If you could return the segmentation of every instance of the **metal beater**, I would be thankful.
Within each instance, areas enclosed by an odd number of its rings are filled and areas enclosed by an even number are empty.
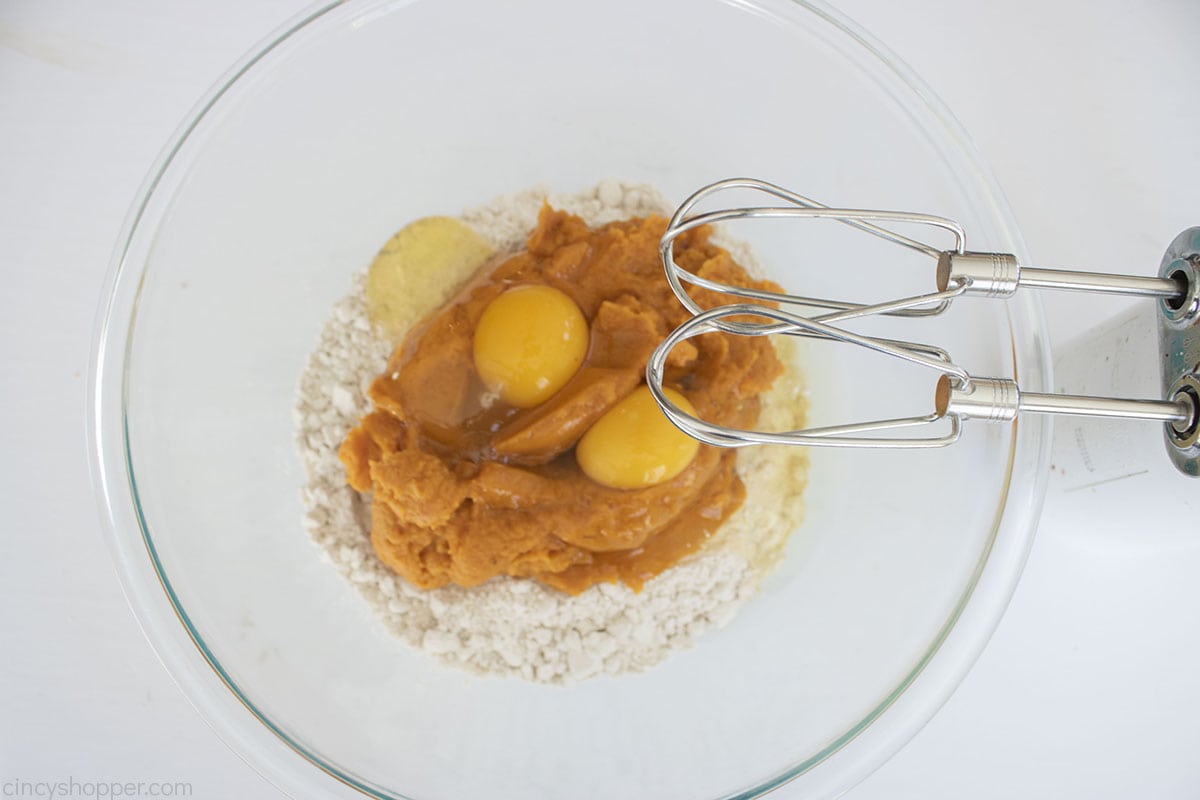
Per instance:
[[[940,216],[908,212],[830,207],[766,181],[741,178],[719,181],[694,192],[675,212],[660,242],[660,255],[671,289],[693,316],[667,336],[652,354],[646,370],[647,383],[658,404],[677,427],[702,442],[727,448],[768,443],[869,448],[934,448],[957,442],[967,418],[1009,423],[1023,412],[1149,420],[1163,422],[1168,451],[1177,468],[1189,475],[1200,475],[1200,246],[1200,227],[1185,230],[1167,248],[1157,278],[1023,267],[1012,254],[967,251],[961,224]],[[1069,290],[1153,298],[1158,304],[1164,400],[1139,400],[1022,392],[1014,380],[972,376],[941,348],[916,342],[863,336],[834,324],[869,316],[925,317],[944,313],[957,298],[970,295],[992,298],[1011,297],[1019,288]],[[827,339],[860,346],[939,373],[932,411],[924,416],[887,419],[777,433],[729,428],[699,419],[670,402],[662,390],[666,357],[677,344],[695,336],[716,331],[737,335],[758,336],[779,334]],[[936,291],[872,305],[748,289],[704,279],[679,267],[674,261],[674,242],[681,234],[703,225],[752,218],[831,219],[924,255],[936,262]],[[693,214],[696,204],[720,192],[737,189],[756,190],[783,204],[741,207]],[[940,229],[954,236],[954,248],[945,251],[883,227],[888,222],[916,223]],[[687,292],[685,283],[747,300],[703,310]],[[905,430],[936,425],[944,430],[936,435],[903,435]],[[812,316],[782,309],[788,306],[825,311]],[[883,431],[894,435],[866,436]]]

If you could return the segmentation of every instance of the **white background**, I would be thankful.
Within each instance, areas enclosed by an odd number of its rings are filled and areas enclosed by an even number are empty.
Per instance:
[[[83,414],[91,328],[107,261],[125,211],[153,158],[195,100],[243,52],[306,4],[303,0],[210,0],[206,2],[3,0],[0,7],[0,535],[0,779],[162,779],[191,781],[195,798],[281,797],[216,738],[163,671],[127,609],[101,535],[86,462]],[[1054,481],[1036,544],[1010,610],[977,666],[941,713],[905,750],[847,796],[853,800],[912,798],[1200,798],[1200,482],[1165,484],[1190,495],[1182,501],[1150,486],[1153,474],[1106,489],[1067,493]],[[999,176],[1037,263],[1150,274],[1177,232],[1200,221],[1200,0],[1010,0],[1003,2],[839,0],[836,4],[896,50],[958,114]],[[1048,295],[1046,300],[1055,346],[1123,306]]]

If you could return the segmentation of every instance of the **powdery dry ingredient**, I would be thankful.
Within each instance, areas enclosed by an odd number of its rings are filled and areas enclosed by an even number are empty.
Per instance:
[[[309,479],[302,493],[306,528],[337,569],[353,583],[390,631],[449,665],[477,672],[551,683],[569,683],[594,676],[645,670],[687,646],[704,631],[726,625],[756,590],[761,578],[779,558],[788,535],[800,522],[807,463],[802,448],[750,447],[739,452],[738,471],[746,487],[746,499],[702,551],[648,582],[639,594],[622,585],[600,584],[572,597],[529,580],[498,578],[471,589],[450,586],[433,590],[414,589],[378,561],[369,540],[369,502],[348,486],[336,450],[347,433],[370,408],[365,389],[385,365],[392,347],[369,324],[363,293],[364,273],[354,277],[349,294],[336,303],[301,379],[295,415],[298,445]],[[534,225],[543,199],[596,225],[634,216],[670,213],[666,201],[654,187],[606,180],[576,195],[555,196],[534,188],[464,213],[462,218],[500,250],[517,248]],[[806,399],[794,367],[779,378],[766,399],[759,426],[773,431],[801,426]],[[411,304],[414,324],[447,300],[465,276],[448,276],[446,285],[414,286]],[[755,264],[745,247],[713,237],[752,272]]]

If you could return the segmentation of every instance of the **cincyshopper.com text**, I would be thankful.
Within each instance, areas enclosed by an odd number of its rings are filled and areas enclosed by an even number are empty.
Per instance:
[[[28,780],[11,778],[0,781],[0,799],[17,798],[36,798],[40,800],[107,800],[114,798],[192,798],[192,783],[184,781],[126,780],[80,780],[73,777],[62,779],[40,780]]]

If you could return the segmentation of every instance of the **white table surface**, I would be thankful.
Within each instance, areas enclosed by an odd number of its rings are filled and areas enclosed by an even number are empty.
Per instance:
[[[220,742],[174,685],[143,638],[122,596],[101,532],[88,476],[83,417],[93,315],[116,231],[148,167],[185,112],[233,60],[305,4],[304,0],[211,0],[204,2],[5,0],[0,5],[0,539],[0,791],[12,797],[10,780],[187,780],[194,798],[273,798],[282,796]],[[1162,506],[1153,490],[1066,496],[1052,485],[1039,535],[1009,612],[974,670],[938,716],[895,758],[847,795],[852,800],[911,798],[1200,798],[1200,533],[1195,500]],[[1003,2],[839,0],[836,4],[899,52],[954,109],[1000,177],[1037,263],[1150,274],[1173,235],[1200,220],[1200,3],[1196,0],[1010,0]],[[1057,343],[1123,306],[1048,295],[1051,334]],[[1119,497],[1124,516],[1104,512]],[[1200,483],[1182,488],[1200,497]]]

